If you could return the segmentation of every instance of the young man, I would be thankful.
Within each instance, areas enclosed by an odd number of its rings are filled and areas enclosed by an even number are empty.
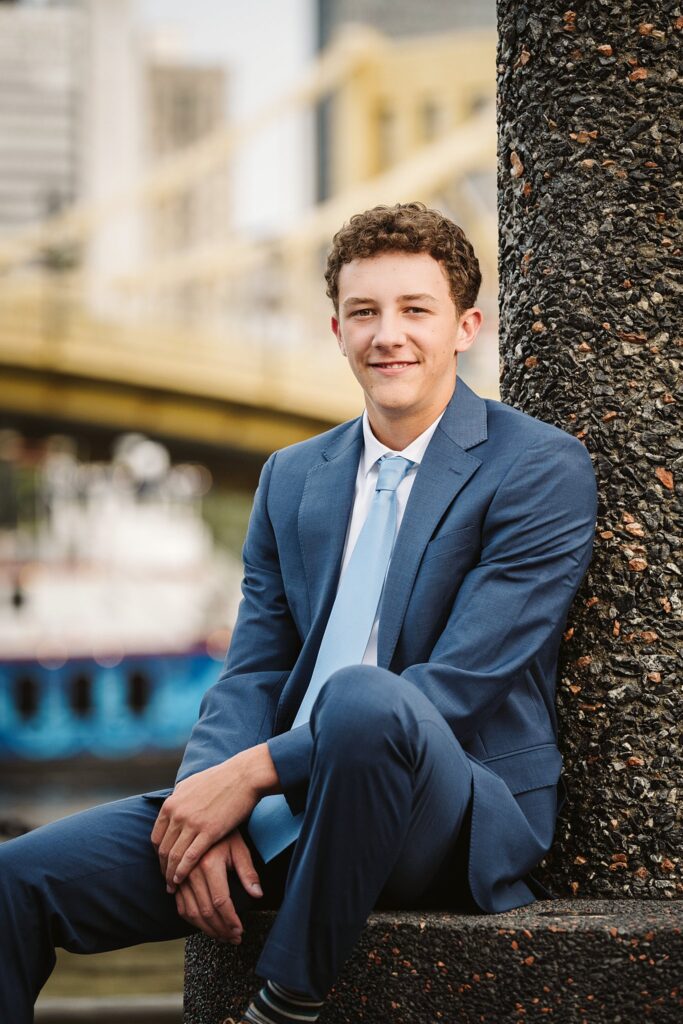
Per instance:
[[[332,330],[365,395],[364,416],[271,456],[264,466],[244,548],[243,600],[222,676],[206,695],[173,791],[153,793],[90,810],[1,846],[0,1015],[23,1024],[54,962],[54,944],[85,952],[188,934],[195,927],[223,941],[240,942],[243,910],[269,902],[281,906],[258,963],[266,983],[243,1013],[249,1023],[313,1020],[374,906],[439,906],[497,912],[531,902],[544,891],[529,873],[552,845],[562,758],[557,748],[554,685],[558,647],[567,611],[589,561],[595,518],[595,487],[589,456],[575,438],[499,403],[480,400],[457,376],[457,355],[473,343],[481,324],[478,262],[461,229],[435,211],[412,202],[356,215],[335,237],[325,277],[334,307]]]

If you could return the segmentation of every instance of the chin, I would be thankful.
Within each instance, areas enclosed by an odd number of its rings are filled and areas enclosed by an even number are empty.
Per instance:
[[[375,400],[374,404],[379,411],[386,415],[395,417],[410,414],[414,408],[414,402],[403,399],[397,398],[393,401],[383,396],[381,401]]]
[[[417,396],[414,393],[414,389],[411,382],[389,379],[384,382],[374,385],[370,393],[387,402],[412,403]]]

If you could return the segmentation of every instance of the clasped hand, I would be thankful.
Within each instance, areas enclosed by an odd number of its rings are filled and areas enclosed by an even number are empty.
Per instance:
[[[239,754],[223,763],[200,772],[180,782],[162,806],[151,834],[151,840],[157,851],[169,893],[174,892],[176,886],[182,883],[203,855],[216,843],[231,832],[250,815],[260,796],[245,763],[243,756]]]
[[[239,830],[235,830],[208,850],[190,872],[186,880],[176,887],[175,898],[178,914],[191,925],[217,940],[237,945],[241,942],[243,927],[232,898],[229,872],[234,870],[246,892],[253,897],[260,898],[263,893],[247,846]]]
[[[281,791],[279,781],[267,744],[263,743],[241,752],[219,765],[197,773],[179,783],[172,794],[163,804],[151,834],[151,840],[157,851],[168,891],[174,893],[178,912],[186,921],[215,938],[240,943],[242,927],[230,894],[227,872],[234,869],[247,893],[258,898],[263,895],[248,846],[236,827],[248,817],[262,795]]]

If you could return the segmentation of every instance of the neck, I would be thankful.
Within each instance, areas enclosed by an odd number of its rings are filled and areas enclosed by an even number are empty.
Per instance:
[[[381,412],[367,403],[366,407],[370,426],[374,435],[379,442],[393,451],[399,452],[403,450],[432,425],[443,412],[450,400],[450,396],[439,409],[433,407],[420,414],[415,414],[408,417],[398,413],[395,418],[383,410]]]

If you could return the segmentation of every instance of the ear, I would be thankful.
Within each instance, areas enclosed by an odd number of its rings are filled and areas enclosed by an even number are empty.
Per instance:
[[[346,357],[346,349],[343,340],[340,327],[339,322],[336,316],[331,316],[331,329],[337,340],[342,355]]]
[[[463,352],[470,348],[474,342],[483,322],[483,315],[481,310],[476,307],[470,307],[460,316],[456,331],[455,343],[454,348],[455,352]]]

